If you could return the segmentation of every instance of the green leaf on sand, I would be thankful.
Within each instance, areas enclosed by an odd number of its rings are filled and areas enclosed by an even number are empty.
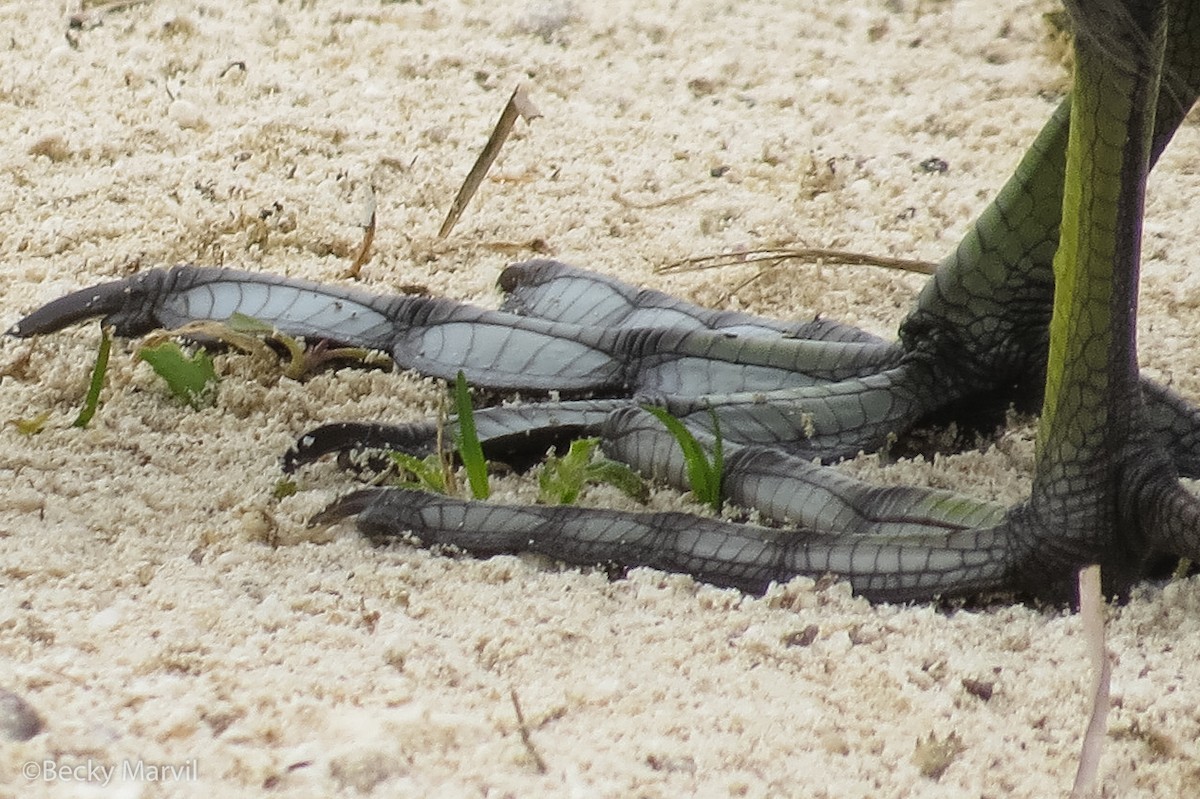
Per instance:
[[[154,346],[141,348],[137,356],[147,362],[158,375],[163,378],[174,395],[194,408],[199,408],[213,401],[216,387],[219,381],[211,358],[202,348],[189,356],[175,341],[165,341]]]

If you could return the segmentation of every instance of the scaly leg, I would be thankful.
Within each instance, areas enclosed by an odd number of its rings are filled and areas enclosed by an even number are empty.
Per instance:
[[[29,336],[103,313],[126,334],[196,318],[225,318],[236,309],[290,332],[386,349],[402,365],[445,378],[464,368],[475,383],[493,387],[564,391],[613,397],[480,412],[484,437],[493,447],[542,443],[557,430],[604,431],[608,447],[642,469],[679,483],[683,472],[677,450],[635,405],[648,400],[667,406],[703,436],[715,411],[730,449],[724,486],[730,499],[758,506],[789,529],[769,530],[672,514],[639,516],[573,509],[505,508],[389,490],[354,494],[329,509],[324,519],[359,513],[360,527],[377,539],[413,532],[427,544],[449,543],[480,554],[531,548],[571,562],[641,564],[688,571],[703,579],[756,591],[793,574],[839,573],[874,599],[906,599],[1009,587],[1060,596],[1075,566],[1094,560],[1104,562],[1111,589],[1124,590],[1156,553],[1200,555],[1200,509],[1174,478],[1177,468],[1194,474],[1200,466],[1200,413],[1170,392],[1138,379],[1133,338],[1140,222],[1145,175],[1196,98],[1200,77],[1200,10],[1186,0],[1163,4],[1131,0],[1075,12],[1081,27],[1075,96],[1052,117],[1011,180],[927,286],[893,346],[826,322],[795,326],[709,311],[557,265],[532,264],[508,271],[501,281],[513,294],[504,311],[488,311],[439,300],[385,297],[240,272],[179,268],[79,292],[30,315],[12,332]],[[1010,512],[942,492],[874,488],[810,464],[880,446],[941,407],[985,397],[1032,408],[1045,396],[1032,500]],[[293,464],[357,443],[427,447],[432,427],[328,426],[301,438]]]

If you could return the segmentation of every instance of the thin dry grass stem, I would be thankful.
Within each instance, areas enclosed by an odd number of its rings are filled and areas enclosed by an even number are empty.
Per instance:
[[[646,201],[633,200],[627,197],[618,190],[614,190],[611,196],[614,201],[626,208],[638,210],[648,210],[682,204],[711,192],[712,188],[702,188],[658,200]]]
[[[554,249],[548,241],[539,237],[524,241],[506,241],[502,240],[482,241],[479,245],[488,250],[509,255],[515,255],[527,252],[532,252],[545,255],[553,254]]]
[[[455,497],[458,493],[457,475],[454,466],[453,456],[447,444],[447,425],[449,421],[449,405],[447,395],[443,393],[439,397],[436,431],[435,447],[441,464],[443,483],[446,488],[446,494]]]
[[[506,104],[489,138],[460,188],[438,233],[438,238],[445,238],[453,228],[480,185],[510,134],[518,117],[524,118],[527,122],[542,115],[529,98],[523,86],[518,85]]]
[[[518,730],[523,744],[534,762],[538,772],[544,774],[548,772],[548,766],[534,745],[531,736],[530,730],[523,713],[515,688],[510,690],[510,696],[518,726]]]
[[[376,233],[377,213],[377,201],[373,187],[366,186],[363,206],[364,224],[364,235],[359,249],[348,270],[348,277],[358,280],[362,267],[370,260],[373,242]]]
[[[814,264],[822,263],[872,266],[927,275],[934,274],[938,265],[932,261],[898,258],[836,249],[803,247],[773,247],[713,255],[705,255],[684,259],[659,267],[656,271],[661,274],[667,274],[706,270],[744,264],[765,264],[772,268],[790,261]]]
[[[772,247],[724,254],[697,256],[670,263],[655,269],[660,274],[668,274],[707,270],[739,265],[756,264],[760,267],[758,271],[724,293],[720,301],[727,301],[749,285],[790,261],[808,264],[825,264],[864,265],[928,275],[934,274],[938,264],[929,261],[882,256],[836,249],[803,247],[797,248]]]
[[[1107,719],[1110,706],[1111,657],[1105,643],[1104,616],[1104,602],[1101,590],[1100,565],[1090,565],[1079,571],[1079,611],[1093,672],[1092,709],[1081,747],[1078,769],[1070,795],[1071,799],[1081,799],[1095,795],[1099,769],[1107,728]]]
[[[779,265],[779,262],[778,262],[758,271],[734,285],[722,294],[718,301],[723,304],[726,303],[749,285],[759,280],[772,268]]]

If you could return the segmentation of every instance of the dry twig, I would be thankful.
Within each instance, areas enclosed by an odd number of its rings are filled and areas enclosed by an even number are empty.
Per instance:
[[[790,261],[805,263],[832,263],[850,265],[865,265],[929,275],[936,271],[937,264],[929,261],[899,258],[835,249],[802,247],[796,248],[774,247],[723,254],[698,256],[674,262],[661,267],[657,271],[664,274],[706,270],[734,265],[761,263],[777,265]]]
[[[110,13],[122,11],[135,6],[150,2],[150,0],[113,0],[109,2],[100,3],[89,8],[81,8],[70,15],[68,21],[70,28],[90,28],[100,25],[104,16]]]
[[[1107,720],[1110,704],[1111,658],[1105,644],[1104,619],[1104,604],[1101,590],[1099,565],[1091,565],[1079,571],[1079,611],[1093,669],[1092,710],[1081,748],[1079,764],[1070,799],[1081,799],[1092,794],[1096,785],[1100,761],[1107,729]]]
[[[376,231],[377,207],[377,201],[373,187],[367,186],[365,191],[364,204],[363,208],[365,220],[364,226],[364,233],[361,245],[348,271],[348,277],[355,279],[359,277],[361,269],[370,259],[372,246]]]
[[[515,689],[510,688],[510,696],[518,724],[518,730],[523,743],[534,762],[539,773],[545,774],[548,770],[548,766],[532,742],[530,731],[526,721]]]
[[[463,183],[451,206],[446,218],[438,232],[438,238],[443,238],[449,234],[481,184],[487,172],[498,155],[509,135],[518,117],[523,117],[527,122],[542,115],[529,99],[523,87],[519,85],[510,97],[501,114],[487,142]]]
[[[618,190],[614,190],[611,196],[614,201],[626,208],[640,210],[646,210],[682,204],[712,191],[712,188],[702,188],[658,200],[646,201],[634,200],[627,197]]]
[[[737,265],[760,264],[762,269],[724,293],[724,298],[728,299],[766,274],[771,269],[790,261],[810,264],[819,263],[831,263],[851,265],[865,265],[929,275],[936,271],[937,264],[933,262],[876,255],[835,249],[802,247],[798,248],[774,247],[723,254],[698,256],[681,260],[659,267],[656,271],[661,274],[679,273],[705,270]]]

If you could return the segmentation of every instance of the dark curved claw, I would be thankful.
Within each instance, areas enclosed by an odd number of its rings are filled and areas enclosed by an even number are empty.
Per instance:
[[[163,285],[172,282],[172,274],[157,269],[125,279],[101,284],[74,292],[50,302],[26,316],[7,331],[8,335],[26,337],[56,332],[76,323],[97,317],[104,317],[104,324],[115,326],[119,335],[140,335],[159,326],[153,316],[152,299],[163,292]]]
[[[396,307],[416,298],[380,296],[349,288],[324,285],[309,281],[226,268],[218,269],[181,265],[166,269],[149,270],[128,278],[83,289],[53,301],[29,314],[8,331],[11,336],[26,337],[57,331],[90,318],[103,317],[103,325],[113,326],[119,336],[138,336],[159,328],[171,329],[196,320],[224,321],[237,312],[258,319],[291,334],[379,349],[385,348],[394,316],[403,314]]]
[[[308,528],[336,523],[362,514],[375,501],[377,493],[383,489],[362,489],[338,498],[308,520]]]
[[[564,445],[576,438],[598,435],[613,411],[630,406],[629,400],[610,399],[481,408],[474,413],[477,435],[488,458],[505,462],[519,469],[538,461],[550,447]],[[336,454],[340,457],[353,452],[371,450],[396,450],[420,457],[434,453],[438,447],[437,423],[431,421],[391,425],[387,424],[344,422],[322,425],[307,432],[283,455],[283,470],[290,473],[327,455]],[[457,424],[451,418],[443,432],[444,444],[449,445],[457,431]]]
[[[302,466],[315,462],[324,456],[335,453],[341,455],[360,450],[396,450],[419,456],[431,454],[435,450],[436,436],[436,423],[393,425],[373,423],[341,422],[322,425],[306,432],[282,455],[281,468],[286,473],[293,473]]]

